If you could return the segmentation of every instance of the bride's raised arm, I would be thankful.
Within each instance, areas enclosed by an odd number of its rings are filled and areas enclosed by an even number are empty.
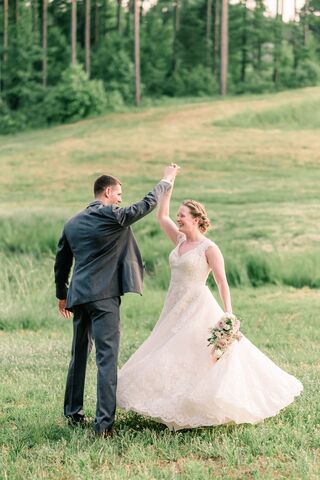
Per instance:
[[[158,204],[157,214],[156,215],[162,230],[163,230],[170,240],[175,244],[177,244],[177,239],[180,234],[178,228],[174,222],[170,217],[170,202],[173,188],[164,193],[161,199]]]

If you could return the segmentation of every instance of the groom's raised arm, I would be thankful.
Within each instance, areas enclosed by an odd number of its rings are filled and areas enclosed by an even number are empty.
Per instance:
[[[135,222],[142,218],[149,213],[156,207],[161,195],[172,187],[171,183],[163,180],[158,183],[151,192],[150,192],[140,201],[128,207],[123,208],[116,206],[112,206],[113,212],[119,224],[125,227],[129,226]]]
[[[125,227],[129,226],[154,210],[157,205],[159,200],[164,193],[172,188],[173,182],[178,170],[178,166],[170,166],[166,167],[163,179],[140,201],[128,207],[123,208],[116,206],[112,207],[113,212],[119,224]]]

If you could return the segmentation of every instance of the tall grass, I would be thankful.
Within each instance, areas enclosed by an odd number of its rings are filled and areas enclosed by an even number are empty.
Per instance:
[[[58,216],[42,217],[38,215],[24,218],[23,222],[19,222],[16,217],[0,218],[0,262],[1,266],[0,287],[0,330],[25,329],[38,329],[44,326],[49,326],[56,321],[55,289],[53,269],[56,246],[64,220]],[[231,242],[226,242],[226,248],[222,248],[224,255],[228,280],[231,287],[260,287],[266,285],[284,285],[299,288],[307,287],[320,288],[320,255],[318,250],[308,250],[293,252],[264,252],[256,248],[249,248],[246,242],[236,239]],[[135,226],[135,233],[143,255],[148,286],[157,291],[165,291],[168,287],[170,279],[170,271],[168,261],[169,253],[173,247],[160,230],[153,218],[146,219]],[[216,289],[211,275],[208,282],[211,288]],[[224,242],[222,236],[221,240],[222,246]]]
[[[8,255],[30,254],[35,257],[39,257],[43,254],[55,254],[58,240],[61,233],[64,220],[51,212],[47,214],[27,213],[23,212],[23,214],[19,213],[14,215],[5,216],[0,216],[0,250]]]
[[[255,128],[261,129],[266,128],[279,128],[283,130],[298,129],[316,129],[320,128],[320,101],[318,100],[305,100],[296,104],[290,104],[274,108],[257,111],[248,109],[243,112],[237,114],[221,120],[214,122],[214,125],[228,127]]]
[[[33,329],[33,330],[53,325],[56,321],[55,301],[54,300],[55,291],[53,277],[53,261],[52,257],[42,256],[40,259],[30,255],[21,254],[17,256],[8,256],[0,253],[1,274],[0,279],[0,330]]]

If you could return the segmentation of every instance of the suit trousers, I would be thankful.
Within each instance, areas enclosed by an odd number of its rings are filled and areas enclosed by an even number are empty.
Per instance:
[[[64,410],[65,417],[83,416],[84,390],[87,359],[92,347],[92,336],[95,341],[97,373],[97,398],[95,424],[94,428],[97,433],[101,433],[111,428],[114,422],[116,406],[117,371],[120,332],[120,320],[119,309],[121,301],[120,297],[112,297],[80,305],[73,307],[74,316],[73,321],[73,336],[72,349],[65,393]]]

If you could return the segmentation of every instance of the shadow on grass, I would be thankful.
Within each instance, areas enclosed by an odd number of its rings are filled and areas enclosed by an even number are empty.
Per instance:
[[[188,428],[176,431],[171,430],[165,425],[154,420],[146,418],[139,414],[134,412],[127,413],[119,410],[116,423],[116,431],[120,433],[130,432],[133,435],[142,433],[147,431],[156,434],[177,436],[178,435],[186,435],[189,437],[201,437],[208,434],[213,435],[224,433],[224,435],[233,436],[234,432],[245,427],[244,425],[228,424],[217,426],[207,426],[195,428]]]

